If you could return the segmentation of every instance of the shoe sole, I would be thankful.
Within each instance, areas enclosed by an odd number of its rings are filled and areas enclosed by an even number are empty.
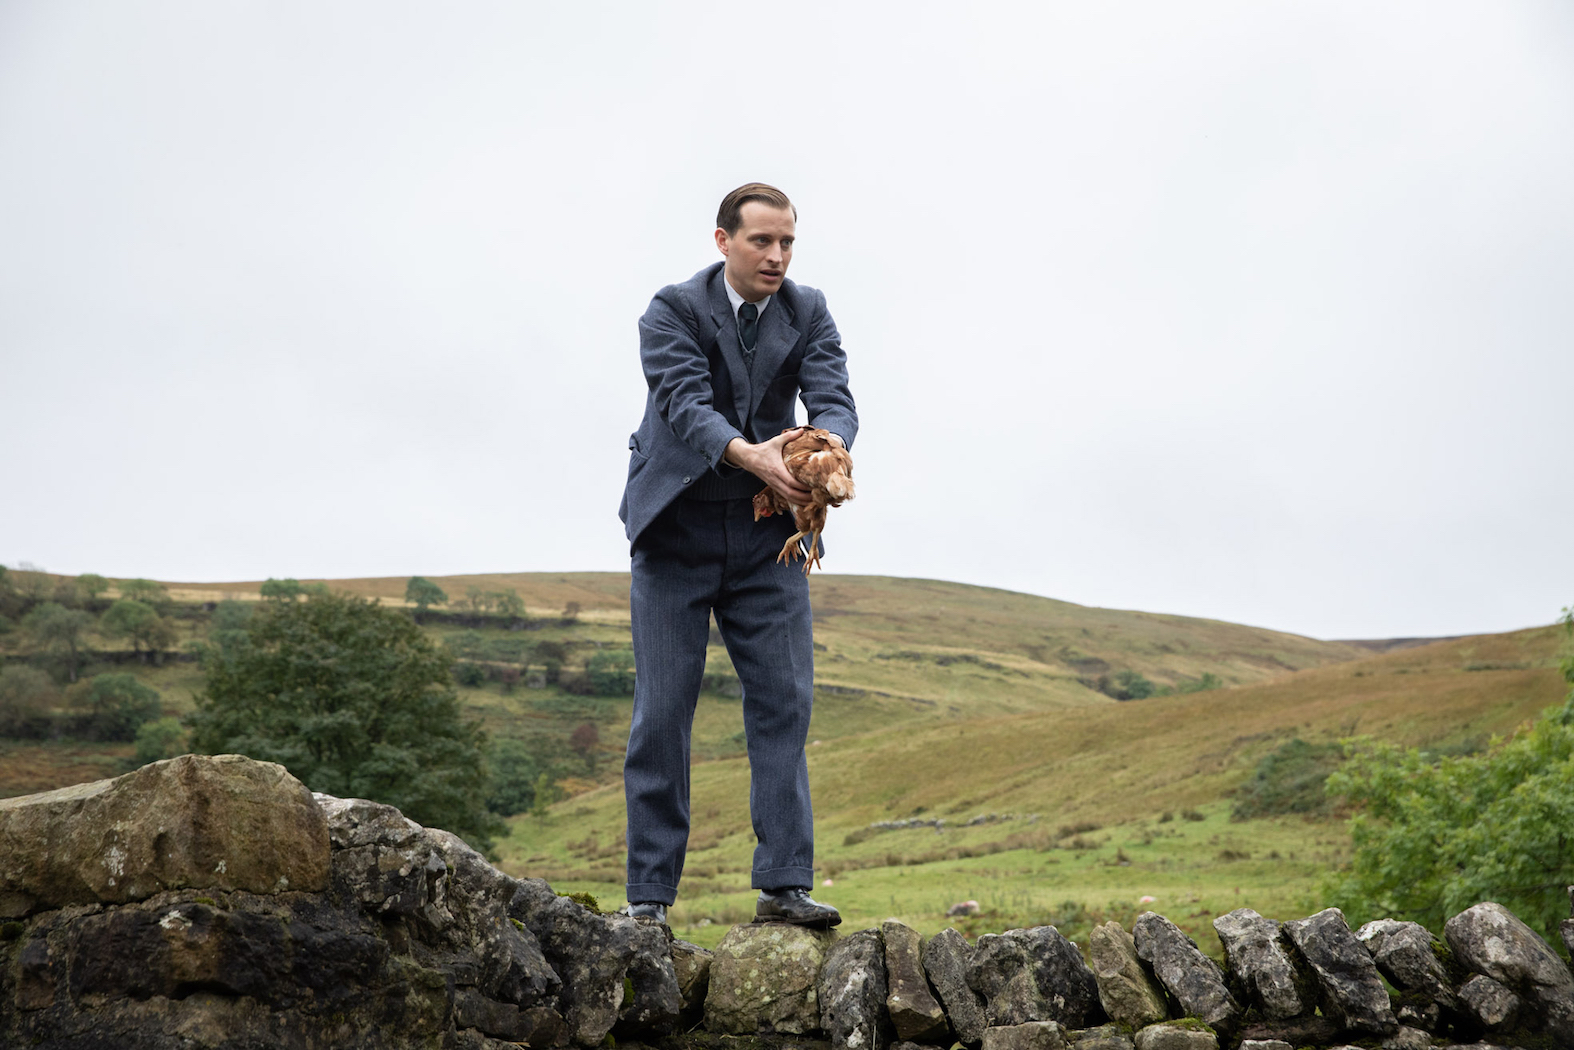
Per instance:
[[[757,914],[750,924],[755,925],[766,925],[773,924],[794,926],[807,929],[826,930],[840,924],[841,920],[839,916],[834,920],[822,919],[803,921],[796,921],[780,916],[762,916]]]

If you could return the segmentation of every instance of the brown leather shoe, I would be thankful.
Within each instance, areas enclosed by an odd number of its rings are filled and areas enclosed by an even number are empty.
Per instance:
[[[757,900],[755,922],[783,922],[818,929],[827,929],[841,923],[841,917],[835,908],[811,899],[808,889],[800,887],[786,887],[773,890],[762,890]]]

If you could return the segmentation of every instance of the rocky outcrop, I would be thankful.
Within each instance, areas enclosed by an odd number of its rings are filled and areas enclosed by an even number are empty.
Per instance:
[[[329,858],[328,830],[322,813],[305,787],[281,766],[229,755],[206,757],[188,755],[150,765],[124,776],[0,802],[0,918],[13,919],[64,906],[136,902],[166,891],[194,887],[267,894],[290,890],[312,892],[327,889]]]

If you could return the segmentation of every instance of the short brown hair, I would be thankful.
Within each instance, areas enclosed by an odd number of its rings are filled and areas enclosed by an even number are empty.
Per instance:
[[[757,182],[745,184],[733,190],[723,198],[717,214],[717,227],[725,231],[729,237],[736,233],[741,224],[741,208],[748,201],[758,201],[775,208],[792,210],[795,221],[797,217],[796,209],[788,197],[780,190],[767,184]]]

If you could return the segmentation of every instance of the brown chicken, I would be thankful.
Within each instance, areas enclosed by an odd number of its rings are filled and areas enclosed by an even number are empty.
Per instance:
[[[780,563],[789,563],[799,555],[799,540],[808,538],[804,572],[807,577],[812,567],[819,567],[818,541],[825,527],[828,508],[855,497],[850,453],[832,442],[828,430],[805,428],[783,446],[783,460],[787,469],[799,483],[811,492],[810,503],[801,507],[790,503],[768,487],[753,498],[755,521],[779,513],[792,512],[797,530],[785,543],[777,559]]]

